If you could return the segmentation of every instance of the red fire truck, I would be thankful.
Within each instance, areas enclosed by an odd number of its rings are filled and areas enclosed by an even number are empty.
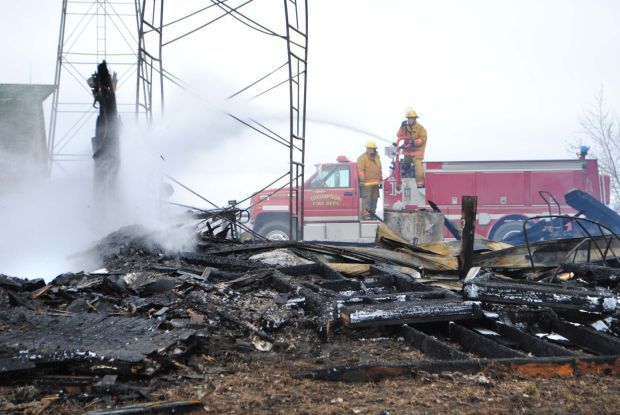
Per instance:
[[[474,161],[426,162],[426,194],[419,193],[414,178],[402,177],[400,159],[393,147],[388,147],[385,152],[392,160],[390,172],[383,185],[383,210],[414,210],[428,207],[428,201],[433,201],[449,220],[459,220],[461,215],[461,199],[463,195],[478,195],[476,232],[493,240],[502,240],[512,233],[521,231],[523,222],[526,218],[549,213],[548,204],[538,193],[545,190],[563,201],[563,195],[573,188],[583,190],[604,204],[609,202],[610,177],[599,174],[597,159],[495,161]],[[305,184],[304,203],[304,239],[358,242],[374,241],[377,221],[362,220],[360,209],[360,194],[356,163],[341,155],[335,162],[321,164]],[[252,199],[251,220],[254,230],[270,239],[288,239],[288,191],[276,191],[268,189],[254,195]],[[560,206],[562,213],[575,212],[569,206],[562,202]]]

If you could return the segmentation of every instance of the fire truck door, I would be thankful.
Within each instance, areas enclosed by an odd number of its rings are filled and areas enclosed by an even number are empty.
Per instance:
[[[353,187],[354,180],[352,180],[350,165],[344,164],[335,164],[331,165],[324,165],[319,168],[317,172],[310,180],[306,186],[304,198],[305,202],[305,221],[324,222],[358,220],[359,202],[359,190]]]

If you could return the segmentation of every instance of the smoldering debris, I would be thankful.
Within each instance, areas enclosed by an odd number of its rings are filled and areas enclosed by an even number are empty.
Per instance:
[[[119,229],[77,255],[97,257],[96,271],[63,273],[48,283],[0,275],[0,383],[13,388],[31,387],[29,401],[34,405],[62,406],[66,402],[81,402],[96,407],[115,405],[130,408],[138,402],[165,400],[157,405],[198,408],[196,401],[167,400],[156,391],[178,384],[183,379],[204,379],[212,374],[234,373],[237,362],[270,362],[275,359],[302,364],[302,370],[291,364],[290,376],[341,381],[365,381],[397,376],[413,376],[421,372],[498,372],[543,376],[619,373],[620,369],[620,328],[617,317],[618,282],[616,258],[581,255],[570,257],[594,260],[566,263],[566,255],[557,255],[580,245],[576,242],[545,242],[534,245],[536,270],[528,269],[516,260],[521,248],[477,241],[472,255],[473,268],[465,280],[459,279],[458,254],[453,242],[412,246],[392,240],[380,228],[375,248],[285,241],[243,244],[195,226],[183,249],[171,250],[165,243],[167,233],[134,226]],[[9,411],[19,403],[10,396],[1,398],[0,409]]]

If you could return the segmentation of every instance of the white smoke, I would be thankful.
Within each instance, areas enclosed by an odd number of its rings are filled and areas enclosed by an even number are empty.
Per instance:
[[[244,128],[219,110],[195,106],[193,110],[178,111],[152,128],[140,128],[125,122],[121,130],[121,167],[118,179],[118,195],[107,206],[102,216],[94,204],[93,185],[93,160],[89,158],[83,161],[56,166],[52,180],[37,180],[21,175],[18,187],[0,189],[0,273],[25,278],[44,278],[48,280],[63,272],[89,271],[94,265],[91,259],[75,254],[88,250],[97,240],[124,226],[138,224],[145,226],[156,236],[160,230],[166,236],[157,241],[169,249],[186,249],[191,237],[191,227],[177,227],[179,210],[170,206],[164,185],[166,173],[183,180],[189,175],[198,173],[187,170],[196,167],[195,162],[201,154],[218,151],[225,141],[235,137]],[[193,205],[205,204],[194,197]],[[3,154],[4,161],[8,163],[8,154]],[[171,233],[171,229],[183,230]]]

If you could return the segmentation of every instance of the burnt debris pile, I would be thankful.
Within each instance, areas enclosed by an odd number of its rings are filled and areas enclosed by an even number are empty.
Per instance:
[[[234,371],[235,362],[277,359],[298,363],[291,376],[328,380],[363,381],[395,376],[413,376],[417,373],[500,371],[542,376],[617,373],[620,368],[620,326],[617,319],[620,275],[619,241],[614,234],[599,237],[545,241],[516,246],[476,239],[469,260],[473,266],[463,280],[459,267],[460,241],[411,245],[380,225],[375,246],[343,245],[291,242],[245,244],[197,233],[184,251],[166,250],[166,235],[154,234],[138,227],[122,228],[80,255],[98,254],[101,268],[95,271],[63,274],[48,282],[0,276],[0,382],[13,388],[34,388],[32,399],[51,393],[88,400],[141,401],[158,399],[151,394],[156,385]],[[15,399],[2,397],[0,407],[9,410],[17,405]],[[192,408],[197,402],[183,401],[161,404]]]

